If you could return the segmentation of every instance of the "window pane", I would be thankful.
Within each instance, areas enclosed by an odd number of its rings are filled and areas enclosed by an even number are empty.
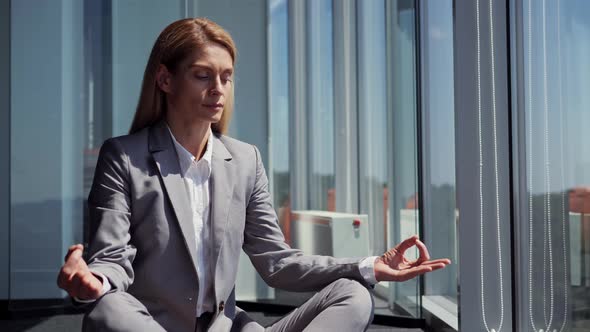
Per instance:
[[[279,222],[287,240],[290,239],[289,221],[290,217],[290,202],[289,145],[289,84],[288,69],[289,58],[288,35],[288,16],[286,0],[274,0],[269,2],[269,46],[270,50],[269,63],[270,82],[269,86],[270,104],[269,115],[270,129],[270,157],[269,168],[270,180],[272,187],[273,203],[279,218]]]
[[[453,41],[455,104],[455,134],[456,203],[459,213],[457,227],[460,240],[458,247],[460,299],[460,314],[448,321],[465,331],[500,331],[511,330],[513,318],[512,311],[512,270],[511,231],[513,226],[511,192],[512,188],[509,93],[507,24],[508,20],[506,4],[499,1],[475,1],[471,2],[453,2]],[[432,222],[438,222],[437,216],[433,215]],[[436,279],[437,271],[431,276]]]
[[[387,247],[391,248],[404,239],[419,232],[418,194],[417,125],[417,71],[416,56],[417,52],[416,15],[416,5],[414,0],[399,0],[386,3],[389,19],[387,28],[390,32],[391,39],[386,41],[391,44],[387,61],[391,63],[391,69],[388,73],[391,89],[388,93],[390,106],[388,125],[389,142],[391,142],[389,167],[390,173],[388,186],[390,190],[388,219],[390,220],[388,234]],[[382,283],[387,289],[389,308],[397,314],[411,315],[416,317],[420,315],[419,295],[420,291],[420,284],[418,278],[404,282],[398,283]],[[415,251],[408,251],[406,257],[411,259],[417,256]],[[380,293],[381,283],[375,290]]]
[[[50,2],[18,1],[11,4],[11,82],[11,92],[10,207],[11,211],[10,220],[10,299],[61,298],[63,293],[55,286],[56,277],[68,247],[73,243],[82,241],[83,203],[83,166],[86,134],[84,93],[86,88],[83,79],[83,7],[81,2]]]
[[[590,191],[587,187],[590,183],[590,149],[586,125],[590,119],[590,98],[588,94],[590,87],[588,54],[590,54],[590,4],[586,1],[533,1],[523,0],[522,5],[522,45],[524,102],[525,146],[522,159],[526,161],[526,187],[522,189],[520,207],[527,212],[519,242],[524,264],[519,269],[522,286],[520,293],[525,300],[519,317],[527,331],[552,330],[582,331],[590,328],[590,242]]]
[[[424,306],[436,311],[435,307],[442,307],[457,318],[457,251],[456,224],[458,215],[455,202],[455,125],[453,71],[453,2],[449,0],[426,2],[423,10],[422,59],[422,80],[423,126],[422,130],[423,144],[422,149],[424,158],[423,173],[423,189],[424,237],[432,256],[450,258],[453,264],[440,271],[425,276]]]
[[[137,101],[142,76],[150,49],[158,33],[169,23],[184,16],[184,1],[137,3],[126,2],[61,0],[41,3],[26,0],[10,3],[11,22],[10,37],[11,44],[10,113],[10,296],[11,300],[50,298],[61,298],[66,294],[56,287],[55,280],[68,247],[75,243],[83,243],[86,224],[85,206],[93,175],[99,148],[107,137],[127,133]],[[41,59],[38,50],[43,50]]]
[[[359,137],[360,193],[360,213],[368,214],[370,226],[370,241],[373,254],[380,255],[386,251],[387,221],[387,164],[387,93],[386,70],[385,17],[385,1],[367,1],[358,3],[358,75],[359,107]]]
[[[335,198],[334,187],[335,183],[334,170],[334,119],[333,96],[333,69],[332,58],[333,54],[332,31],[332,0],[312,0],[307,2],[307,11],[308,27],[307,31],[308,53],[307,83],[309,103],[308,109],[309,139],[308,143],[309,149],[309,180],[308,184],[309,192],[309,209],[335,211]]]

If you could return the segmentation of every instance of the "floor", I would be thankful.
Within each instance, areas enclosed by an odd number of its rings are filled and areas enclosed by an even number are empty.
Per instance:
[[[81,327],[82,315],[58,315],[49,317],[12,320],[0,320],[0,331],[13,332],[35,332],[80,331]],[[387,331],[396,332],[422,332],[422,329],[411,329],[395,328],[387,326],[377,325],[371,325],[368,331],[372,331],[383,332]],[[272,323],[280,317],[273,315],[268,315],[263,313],[249,312],[249,315],[263,325]]]

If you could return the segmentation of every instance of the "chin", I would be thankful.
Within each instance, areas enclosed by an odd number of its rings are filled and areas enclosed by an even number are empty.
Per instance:
[[[220,121],[221,121],[223,113],[223,111],[220,112],[214,116],[212,118],[212,123],[216,123]]]

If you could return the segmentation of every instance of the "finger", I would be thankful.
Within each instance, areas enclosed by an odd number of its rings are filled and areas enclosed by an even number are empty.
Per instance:
[[[102,285],[96,278],[92,273],[88,273],[81,279],[80,290],[80,297],[78,298],[85,299],[95,299],[99,297],[102,290]]]
[[[451,263],[449,259],[437,259],[435,260],[431,260],[423,262],[421,265],[428,265],[437,264],[441,263],[445,265],[449,265]]]
[[[73,244],[75,245],[71,245],[68,249],[68,251],[72,251],[80,246],[83,246],[80,244]]]
[[[426,273],[432,271],[432,268],[429,266],[419,266],[404,270],[402,271],[399,276],[400,278],[401,279],[397,281],[405,281]]]
[[[422,264],[427,261],[429,261],[430,257],[428,250],[424,243],[419,240],[416,240],[416,246],[419,252],[419,257],[415,260],[412,261],[408,263],[408,265],[413,266],[421,265]]]
[[[432,271],[438,270],[446,267],[446,264],[440,263],[436,264],[428,265],[426,265],[432,269]]]
[[[62,266],[62,268],[59,273],[57,279],[57,283],[58,287],[65,290],[66,280],[68,276],[64,271]]]
[[[72,252],[77,249],[81,249],[83,252],[83,245],[81,244],[77,244],[70,246],[66,255],[64,258],[64,262],[67,261]]]
[[[82,249],[78,247],[79,248],[75,248],[69,255],[64,265],[70,267],[77,265],[82,256],[83,251]]]
[[[403,254],[406,250],[415,245],[417,240],[418,240],[418,236],[417,235],[413,235],[412,237],[406,239],[397,245],[394,249],[398,251],[399,253]]]
[[[439,259],[435,260],[432,260],[424,261],[416,264],[417,260],[408,264],[411,266],[420,266],[425,265],[442,264],[446,265],[450,264],[450,260],[446,259]]]
[[[66,291],[71,290],[71,280],[75,274],[80,272],[84,273],[87,268],[84,261],[81,258],[81,251],[79,248],[75,248],[72,253],[66,262],[62,267],[58,276],[58,286]],[[80,262],[81,260],[84,266],[80,266]]]
[[[69,294],[70,296],[75,297],[80,297],[80,288],[82,276],[78,273],[76,273],[70,277],[66,282],[65,289]]]
[[[418,248],[419,254],[419,258],[416,260],[419,262],[427,261],[430,260],[430,256],[428,250],[426,246],[423,242],[418,239],[416,239],[416,247]]]

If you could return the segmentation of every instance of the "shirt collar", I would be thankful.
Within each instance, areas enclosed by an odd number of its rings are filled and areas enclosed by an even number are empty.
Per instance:
[[[207,165],[208,173],[209,176],[211,172],[212,148],[213,144],[212,143],[212,132],[209,128],[209,138],[207,142],[206,149],[200,161],[196,161],[196,157],[180,144],[176,139],[169,126],[167,126],[174,144],[178,156],[180,168],[183,176],[185,175],[192,165],[203,162]]]

